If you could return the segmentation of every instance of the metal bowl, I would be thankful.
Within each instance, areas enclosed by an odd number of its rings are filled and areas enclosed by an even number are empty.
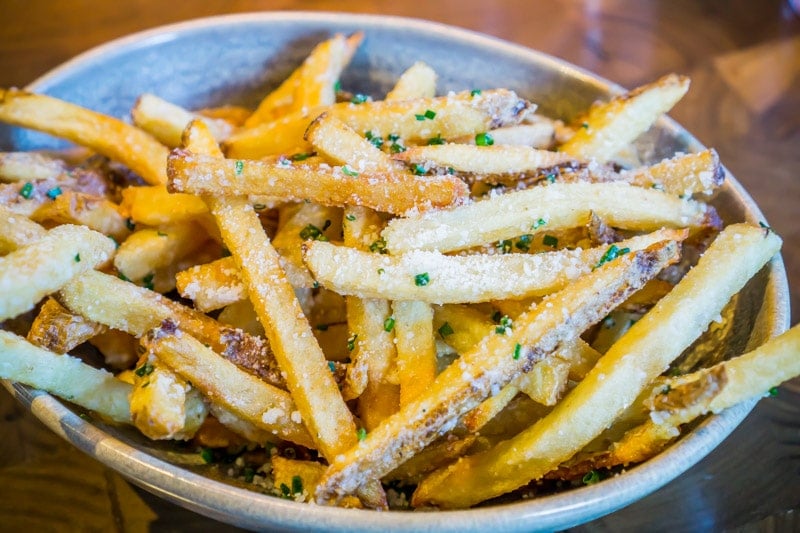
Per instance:
[[[565,120],[597,99],[620,92],[621,88],[574,66],[541,53],[464,30],[417,20],[389,17],[315,13],[256,13],[203,19],[142,32],[93,49],[60,66],[29,86],[31,90],[47,93],[105,113],[125,118],[138,95],[147,91],[189,108],[229,103],[252,106],[298,65],[316,43],[336,32],[364,31],[367,37],[342,78],[345,89],[378,96],[389,89],[399,74],[414,62],[422,59],[439,73],[439,92],[506,86],[539,104],[539,111]],[[709,417],[658,457],[601,483],[537,499],[459,511],[427,512],[375,512],[306,505],[259,494],[201,474],[191,466],[198,456],[150,441],[131,429],[108,426],[81,418],[78,410],[42,392],[5,381],[5,386],[54,432],[141,487],[199,513],[249,529],[316,531],[504,531],[565,528],[594,519],[638,500],[684,472],[715,448],[743,419],[753,406],[751,402]],[[745,289],[737,318],[743,326],[733,348],[736,354],[785,330],[789,324],[789,294],[783,263],[778,256]],[[703,146],[673,121],[665,119],[636,142],[643,159],[653,161],[680,151],[698,151]],[[765,220],[754,201],[731,175],[714,202],[726,222]],[[62,147],[66,144],[46,135],[0,126],[0,149],[20,150]]]

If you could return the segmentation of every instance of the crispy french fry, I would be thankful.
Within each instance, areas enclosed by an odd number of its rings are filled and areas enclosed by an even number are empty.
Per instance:
[[[312,166],[304,164],[276,163],[248,160],[229,160],[196,154],[177,148],[169,157],[168,170],[170,177],[169,190],[199,194],[221,194],[227,196],[253,194],[282,197],[285,201],[306,200],[330,206],[359,205],[390,213],[401,214],[413,209],[421,210],[456,204],[464,200],[468,193],[466,186],[461,180],[450,176],[416,176],[402,172],[372,174],[345,166]]]
[[[176,274],[176,286],[182,297],[193,300],[195,309],[205,312],[212,311],[246,299],[247,295],[246,289],[242,283],[240,274],[233,259],[228,257],[209,263],[195,266]]]
[[[670,74],[609,101],[593,106],[573,137],[559,147],[559,151],[583,159],[596,159],[600,161],[607,161],[648,129],[664,113],[668,112],[687,91],[689,87],[688,77]]]
[[[199,393],[184,379],[165,367],[148,354],[145,354],[141,363],[134,373],[134,385],[130,395],[130,407],[133,424],[146,436],[155,440],[173,439],[178,440],[188,440],[195,434],[208,414],[208,409]]]
[[[194,220],[207,214],[208,210],[202,200],[193,195],[167,192],[166,187],[161,185],[156,186],[128,187],[122,191],[122,202],[120,206],[121,210],[129,214],[131,219],[135,222],[151,226],[158,226]]]
[[[414,496],[415,504],[431,503],[444,507],[465,507],[514,489],[542,476],[573,455],[611,423],[665,367],[703,331],[724,305],[779,249],[781,240],[770,231],[744,224],[734,224],[723,230],[698,263],[670,293],[639,321],[603,356],[589,373],[550,414],[516,437],[497,446],[489,451],[471,456],[450,467],[435,472],[420,484]]]
[[[422,451],[385,476],[383,480],[400,480],[410,484],[418,483],[426,474],[455,460],[466,452],[476,441],[478,437],[474,435],[469,435],[462,437],[457,437],[451,434],[444,437],[438,441],[433,443]]]
[[[31,309],[46,295],[57,291],[75,276],[104,264],[114,254],[114,244],[105,236],[82,226],[64,225],[51,230],[40,239],[0,258],[0,294],[4,295],[0,303],[0,320],[16,316]]]
[[[241,370],[188,334],[175,329],[174,323],[165,320],[165,324],[150,333],[146,340],[146,346],[157,358],[191,383],[207,397],[248,422],[282,438],[313,449],[314,442],[300,419],[300,415],[290,395]]]
[[[397,301],[392,304],[393,316],[388,319],[395,329],[395,341],[397,351],[396,360],[398,380],[400,387],[400,408],[407,405],[420,396],[430,387],[434,380],[437,368],[436,351],[433,334],[433,310],[429,304],[419,301]]]
[[[641,188],[618,183],[559,183],[506,194],[468,205],[391,220],[382,234],[388,250],[394,254],[415,250],[452,251],[513,238],[525,234],[543,233],[585,225],[593,212],[612,226],[630,230],[651,231],[664,227],[680,228],[687,227],[695,229],[719,222],[713,210],[705,204],[679,198],[654,190]]]
[[[675,257],[677,245],[672,243],[652,250],[636,252],[623,256],[580,278],[573,284],[549,298],[532,312],[518,318],[513,329],[505,334],[490,334],[472,351],[461,356],[460,360],[443,371],[425,393],[372,431],[363,442],[335,459],[321,481],[315,499],[321,504],[356,490],[367,479],[384,475],[452,427],[458,419],[488,397],[495,388],[502,387],[557,348],[558,344],[576,337],[592,323],[597,321],[631,292],[642,285]]]
[[[392,157],[409,164],[423,165],[425,169],[446,169],[451,168],[458,172],[480,175],[511,175],[516,176],[547,168],[574,162],[575,158],[565,153],[534,149],[527,146],[496,145],[484,146],[448,143],[446,144],[412,147]]]
[[[725,172],[720,163],[718,155],[714,149],[707,149],[698,153],[686,154],[680,154],[674,157],[644,168],[622,172],[620,177],[637,186],[659,188],[668,193],[687,196],[700,193],[705,194],[710,194],[724,182]]]
[[[436,72],[429,66],[423,62],[416,62],[401,74],[391,91],[388,92],[385,99],[388,101],[394,101],[415,98],[433,98],[435,95],[437,76]]]
[[[33,345],[21,337],[0,329],[0,377],[44,390],[93,411],[116,422],[131,423],[128,397],[132,386],[119,380],[105,370],[96,369],[69,355],[58,355]]]
[[[80,344],[97,335],[106,331],[106,327],[67,310],[52,298],[48,298],[42,306],[29,331],[27,337],[28,341],[44,349],[60,354],[65,354]]]
[[[34,129],[70,140],[126,165],[150,184],[167,183],[165,162],[168,154],[167,148],[143,131],[122,121],[52,97],[14,89],[0,89],[0,121],[19,126]]]
[[[302,110],[272,122],[265,123],[231,136],[225,144],[227,157],[254,159],[273,154],[290,153],[303,143],[303,134],[310,122],[326,111],[344,122],[357,132],[371,130],[382,136],[392,134],[411,142],[421,142],[437,136],[444,138],[472,135],[502,126],[516,124],[528,113],[533,111],[534,105],[518,97],[513,91],[498,89],[484,92],[474,96],[468,91],[448,96],[397,101],[368,101],[360,104],[342,103],[310,110]]]
[[[55,224],[72,224],[83,225],[91,229],[112,237],[120,243],[130,232],[125,218],[121,215],[117,205],[102,197],[93,196],[78,192],[66,191],[59,195],[51,202],[45,203],[32,214],[31,219],[46,225]]]
[[[24,216],[16,214],[4,206],[0,205],[0,253],[6,253],[17,249],[31,243],[44,237],[47,232],[43,227]]]
[[[542,254],[518,254],[447,256],[434,251],[413,251],[393,256],[377,254],[317,241],[304,243],[304,258],[315,278],[322,286],[342,294],[370,298],[385,297],[394,300],[417,300],[432,303],[467,303],[539,296],[554,292],[616,255],[646,248],[657,242],[667,240],[683,240],[688,232],[677,230],[661,230],[611,245],[582,250],[564,250]]]
[[[0,152],[0,181],[11,182],[21,182],[56,178],[67,170],[67,166],[63,160],[40,153],[34,152]]]
[[[154,273],[158,269],[168,266],[198,248],[205,240],[197,237],[202,234],[196,224],[190,222],[186,222],[155,229],[146,228],[138,230],[131,234],[120,246],[114,259],[114,264],[118,271],[130,280],[139,281]]]
[[[214,319],[166,298],[157,293],[103,273],[91,271],[76,278],[62,288],[59,294],[59,301],[73,312],[78,313],[87,318],[141,338],[146,332],[160,325],[164,320],[171,319],[184,331],[210,345],[213,350],[269,383],[278,387],[285,387],[284,380],[267,343],[262,340],[230,327],[225,327]]]
[[[180,146],[182,132],[192,120],[199,119],[204,121],[217,141],[222,142],[232,134],[235,128],[230,122],[220,119],[214,119],[192,112],[152,94],[147,93],[140,95],[131,111],[131,116],[135,125],[151,135],[164,145],[170,147]]]
[[[538,119],[531,123],[526,123],[513,126],[504,127],[493,129],[490,133],[495,145],[527,146],[538,149],[546,149],[551,148],[555,140],[555,128],[553,120],[545,119],[539,115],[532,115]],[[475,136],[467,136],[453,139],[453,142],[468,144],[475,144]]]

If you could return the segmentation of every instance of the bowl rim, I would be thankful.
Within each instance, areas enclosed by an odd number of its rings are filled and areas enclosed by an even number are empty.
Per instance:
[[[57,398],[25,386],[3,381],[3,385],[38,418],[58,435],[136,484],[161,497],[206,516],[247,528],[260,529],[275,527],[302,530],[325,528],[334,531],[352,531],[355,512],[365,519],[358,527],[364,531],[477,531],[491,528],[497,531],[546,530],[573,526],[607,514],[636,501],[671,481],[698,462],[731,433],[752,409],[756,401],[747,402],[707,418],[695,429],[656,457],[602,483],[539,498],[473,509],[419,513],[396,511],[378,513],[312,505],[283,500],[216,481],[152,456],[118,439],[82,418]],[[515,55],[533,64],[545,65],[611,94],[624,92],[621,86],[551,55],[474,31],[445,24],[406,17],[326,12],[274,11],[211,16],[151,28],[112,40],[87,50],[49,71],[25,87],[29,90],[47,92],[48,88],[69,77],[72,70],[106,60],[109,55],[141,49],[191,33],[227,26],[300,22],[319,24],[322,29],[329,24],[359,25],[367,31],[384,27],[436,33],[457,41]],[[774,336],[788,329],[790,320],[788,283],[782,259],[778,254],[770,263],[765,295],[762,310],[772,312],[767,335]],[[763,214],[743,187],[726,170],[727,186],[748,213],[749,222],[765,221]],[[665,117],[658,123],[667,130],[686,137],[692,149],[702,148],[702,144],[672,119]]]

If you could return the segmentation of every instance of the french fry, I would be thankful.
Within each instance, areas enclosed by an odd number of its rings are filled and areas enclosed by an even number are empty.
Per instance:
[[[274,485],[283,497],[290,498],[296,501],[311,501],[313,497],[313,490],[325,469],[324,465],[313,461],[304,461],[293,459],[288,459],[277,455],[272,457],[271,462]]]
[[[168,153],[167,148],[143,131],[122,121],[49,96],[36,94],[14,89],[0,89],[0,121],[21,127],[30,128],[64,138],[91,149],[116,161],[123,163],[149,183],[154,184],[166,183],[167,179],[165,164]]]
[[[422,165],[426,170],[431,168],[447,170],[451,168],[460,173],[468,173],[480,176],[491,175],[506,175],[517,176],[543,169],[574,162],[575,158],[567,154],[531,148],[527,146],[494,145],[485,146],[449,143],[447,144],[413,147],[392,156],[398,160],[410,164]]]
[[[141,363],[134,373],[134,385],[130,395],[130,407],[133,424],[146,436],[155,440],[187,440],[192,438],[202,424],[208,413],[208,409],[199,393],[187,381],[166,368],[149,355],[145,354]]]
[[[642,231],[652,231],[665,227],[694,229],[719,222],[712,209],[705,204],[679,198],[654,190],[641,188],[618,183],[556,183],[549,185],[506,194],[472,204],[391,220],[382,234],[390,253],[397,254],[413,250],[437,250],[443,253],[513,238],[525,234],[543,233],[586,225],[592,212],[614,227]]]
[[[319,241],[304,243],[304,258],[315,278],[322,286],[342,294],[370,298],[385,297],[394,300],[417,300],[436,304],[485,302],[495,300],[541,296],[558,290],[617,254],[643,249],[657,242],[667,240],[683,240],[688,232],[677,230],[661,230],[611,245],[582,250],[563,250],[541,254],[518,254],[447,256],[433,251],[414,251],[392,256],[367,252]]]
[[[230,327],[225,327],[214,319],[166,298],[155,292],[100,272],[86,272],[63,287],[59,293],[59,301],[70,310],[94,321],[125,332],[140,338],[148,331],[159,326],[163,321],[169,319],[177,323],[182,330],[210,345],[213,350],[274,386],[284,388],[285,382],[267,343],[262,340]]]
[[[397,301],[392,304],[393,315],[388,319],[394,324],[396,349],[397,349],[396,361],[398,377],[400,388],[400,408],[412,402],[423,394],[432,384],[436,375],[437,361],[433,333],[433,311],[428,303],[417,301]]]
[[[372,130],[383,135],[394,134],[410,142],[422,142],[438,136],[444,138],[472,135],[502,126],[516,124],[536,107],[532,104],[520,98],[512,91],[498,89],[484,92],[474,96],[468,91],[448,96],[397,101],[368,101],[360,104],[344,103],[296,112],[272,122],[265,123],[233,135],[225,143],[227,157],[254,159],[273,154],[290,153],[303,145],[303,134],[310,122],[324,112],[331,114],[358,132]]]
[[[59,224],[71,224],[82,225],[99,232],[112,237],[120,243],[130,232],[128,228],[126,219],[121,215],[117,205],[102,197],[93,196],[78,192],[65,191],[50,202],[44,204],[31,215],[31,219],[46,225]]]
[[[373,430],[362,443],[335,459],[320,482],[316,497],[317,503],[324,503],[356,490],[367,479],[385,475],[453,426],[458,419],[488,397],[495,388],[502,387],[556,349],[559,343],[577,337],[584,328],[597,321],[631,292],[642,285],[675,257],[677,246],[673,243],[651,250],[636,252],[623,256],[580,278],[573,284],[549,298],[532,312],[517,319],[513,329],[505,334],[490,334],[472,351],[461,356],[460,360],[443,371],[425,393]]]
[[[106,263],[114,253],[114,244],[105,236],[82,226],[64,225],[52,229],[40,239],[0,258],[0,294],[4,295],[0,303],[0,321],[16,316],[33,308],[44,296],[56,292],[73,278],[78,275]]]
[[[186,222],[163,227],[159,229],[146,228],[135,231],[121,244],[114,259],[114,265],[119,272],[131,280],[139,281],[154,273],[158,269],[168,266],[196,249],[203,243],[204,239],[197,237],[202,234],[194,223]]]
[[[280,266],[277,253],[272,246],[251,206],[243,198],[230,198],[224,201],[206,196],[206,201],[219,226],[223,238],[239,268],[250,299],[263,326],[281,370],[285,373],[286,384],[293,397],[302,420],[311,434],[314,446],[324,457],[332,458],[357,442],[355,422],[341,395],[327,363],[288,281]],[[185,144],[204,150],[212,160],[218,156],[210,145],[210,135],[200,122],[194,121],[184,134]]]
[[[55,179],[67,170],[67,166],[63,160],[40,153],[34,152],[0,152],[0,181],[9,182],[20,182],[49,179]]]
[[[456,204],[465,199],[468,193],[466,186],[461,180],[448,176],[427,177],[401,173],[367,173],[344,166],[329,167],[287,163],[273,163],[258,161],[231,160],[195,154],[183,149],[175,149],[169,157],[168,170],[170,177],[169,190],[199,194],[221,194],[227,196],[251,194],[282,197],[285,201],[308,200],[329,206],[361,205],[390,213],[401,214],[413,209],[421,210]]]
[[[106,327],[67,310],[52,298],[48,298],[42,306],[32,324],[27,336],[28,341],[40,347],[58,354],[65,354],[82,343],[97,335],[106,331]]]
[[[15,213],[4,206],[0,205],[0,253],[6,253],[17,249],[31,243],[44,237],[47,232],[43,227],[24,216]]]
[[[697,264],[670,293],[639,321],[603,356],[589,373],[550,414],[512,439],[496,446],[492,450],[465,458],[457,464],[435,472],[419,485],[414,497],[415,504],[429,503],[444,507],[466,507],[514,489],[544,475],[572,456],[610,424],[668,364],[701,333],[727,302],[780,248],[780,239],[771,232],[745,224],[734,224],[723,230]]]
[[[152,94],[146,93],[139,96],[131,111],[131,116],[135,125],[151,135],[165,146],[175,147],[180,145],[182,132],[192,120],[199,119],[204,121],[217,141],[221,142],[228,138],[235,129],[233,125],[227,121],[220,119],[213,119],[192,112]]]
[[[249,422],[284,439],[314,449],[314,442],[302,422],[297,408],[288,393],[272,386],[240,369],[188,334],[175,329],[175,324],[165,320],[163,325],[150,333],[146,339],[146,347],[162,362],[191,383],[209,399],[220,404],[226,409]]]
[[[464,455],[479,438],[475,435],[460,437],[450,434],[435,442],[385,476],[383,480],[400,480],[409,484],[416,484],[427,474],[436,469],[440,468]]]
[[[386,101],[395,101],[416,98],[432,98],[435,96],[437,77],[436,71],[423,62],[417,62],[404,71],[395,83],[394,87],[386,94]]]
[[[213,262],[195,266],[176,274],[176,286],[182,297],[192,300],[195,308],[203,312],[209,312],[241,301],[247,298],[247,293],[242,281],[238,268],[232,258],[226,257]]]
[[[349,62],[363,38],[363,33],[357,32],[345,39],[340,33],[315,47],[301,66],[296,69],[281,85],[263,99],[257,108],[247,119],[244,124],[245,128],[251,128],[265,122],[269,122],[292,110],[300,110],[313,100],[312,105],[329,105],[335,102],[335,86],[342,71]],[[311,83],[316,94],[312,97],[308,92],[297,94],[306,90],[300,86],[305,83]]]
[[[191,194],[168,193],[165,186],[157,185],[158,186],[128,187],[122,191],[122,201],[120,207],[122,211],[128,213],[133,222],[152,226],[158,226],[195,220],[207,214],[208,210],[202,200]]]
[[[658,188],[672,194],[687,196],[694,194],[710,194],[724,182],[725,172],[720,163],[717,152],[711,148],[698,153],[686,154],[680,154],[672,158],[664,160],[648,167],[622,172],[620,177],[637,186]]]
[[[495,145],[527,146],[537,149],[546,149],[551,148],[555,140],[555,127],[553,121],[534,114],[536,120],[531,123],[527,123],[493,129],[490,133]],[[453,142],[465,144],[475,144],[475,136],[466,136],[452,139]]]
[[[664,113],[668,112],[687,91],[689,87],[688,77],[670,74],[609,101],[593,106],[573,137],[559,147],[559,151],[585,160],[594,159],[604,162],[613,158],[618,152],[644,132]]]
[[[0,329],[0,377],[25,384],[35,388],[44,390],[93,411],[113,421],[123,423],[131,423],[128,398],[132,386],[121,381],[105,370],[96,369],[69,355],[59,355],[38,347],[18,336]]]

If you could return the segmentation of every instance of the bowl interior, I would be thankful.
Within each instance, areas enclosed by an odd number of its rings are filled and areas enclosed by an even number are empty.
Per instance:
[[[283,80],[319,41],[337,32],[365,31],[365,40],[342,79],[342,88],[381,97],[404,70],[416,61],[425,61],[439,73],[439,93],[476,88],[506,87],[539,104],[539,111],[554,117],[568,119],[597,99],[619,91],[619,87],[559,60],[507,43],[443,25],[390,17],[297,13],[261,13],[198,20],[149,31],[109,43],[79,56],[35,82],[29,87],[111,115],[126,117],[139,94],[149,92],[190,108],[232,103],[253,107],[265,93]],[[53,430],[141,486],[178,503],[215,518],[253,529],[275,528],[301,530],[324,527],[337,531],[352,530],[355,519],[363,530],[385,531],[430,529],[459,531],[548,529],[567,527],[608,513],[655,490],[697,462],[735,428],[753,405],[741,406],[707,420],[664,454],[618,477],[596,485],[535,500],[457,512],[423,513],[374,513],[310,506],[280,500],[210,479],[193,471],[197,456],[151,442],[132,430],[82,420],[74,409],[47,395],[19,385],[5,385]],[[788,288],[779,257],[747,286],[738,317],[744,325],[734,353],[788,328]],[[676,152],[699,150],[699,142],[667,118],[636,142],[645,159],[655,161]],[[763,216],[745,191],[731,176],[714,203],[725,221],[763,220]],[[0,125],[0,150],[21,150],[64,147],[63,141],[38,133]]]

